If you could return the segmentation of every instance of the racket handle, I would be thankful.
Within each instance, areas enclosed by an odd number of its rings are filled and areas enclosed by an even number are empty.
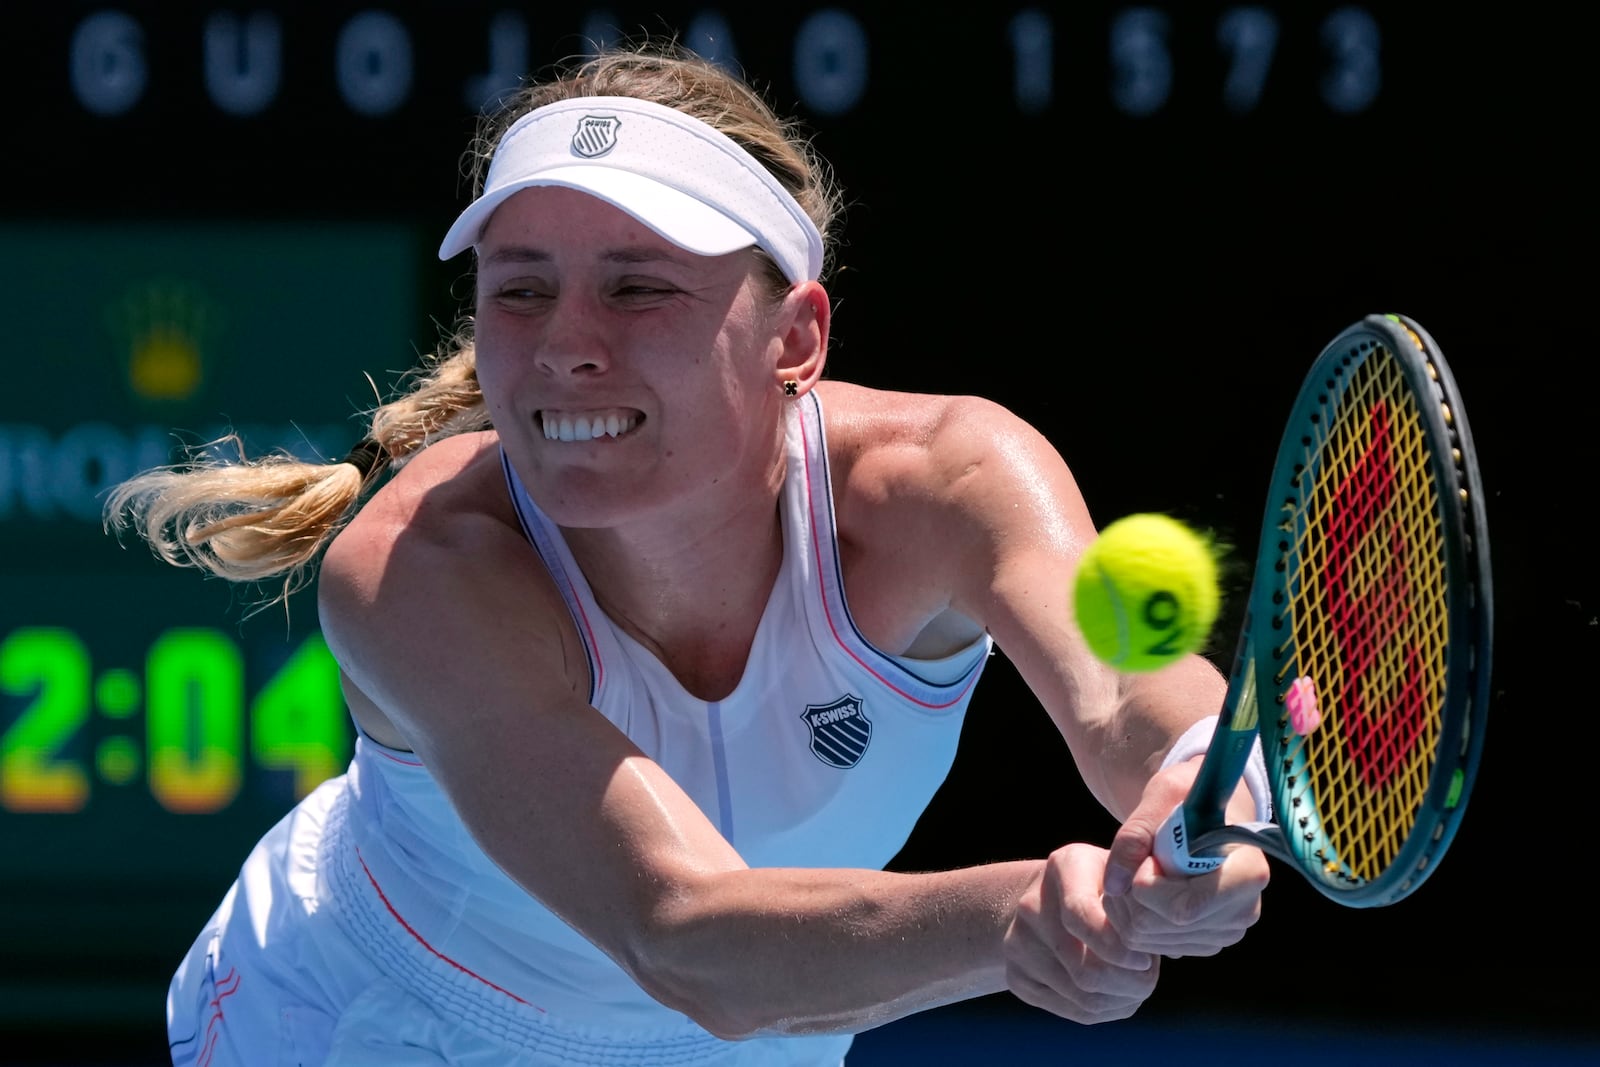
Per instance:
[[[1230,844],[1249,845],[1290,864],[1301,865],[1301,861],[1290,848],[1280,827],[1272,822],[1256,821],[1225,825],[1196,833],[1188,823],[1184,805],[1180,805],[1159,828],[1152,854],[1163,875],[1197,876],[1209,873],[1222,865],[1226,856],[1216,851]]]
[[[1180,804],[1163,823],[1157,832],[1154,844],[1154,857],[1162,873],[1192,876],[1204,875],[1218,868],[1223,863],[1224,856],[1194,856],[1189,850],[1190,834],[1186,823],[1184,805]]]

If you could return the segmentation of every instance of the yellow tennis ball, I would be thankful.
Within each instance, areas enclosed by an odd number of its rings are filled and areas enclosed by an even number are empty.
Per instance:
[[[1203,647],[1216,619],[1220,603],[1217,561],[1210,541],[1183,523],[1163,514],[1144,513],[1125,516],[1106,526],[1080,557],[1074,584],[1074,602],[1078,626],[1093,654],[1125,673],[1157,670]]]

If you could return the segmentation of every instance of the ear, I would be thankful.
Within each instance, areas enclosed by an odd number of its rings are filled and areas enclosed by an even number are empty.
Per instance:
[[[774,339],[780,350],[774,369],[776,386],[781,389],[785,382],[792,381],[799,383],[795,395],[801,395],[808,391],[821,379],[826,360],[831,320],[831,302],[825,289],[816,281],[805,281],[792,287],[785,297],[778,315],[780,334]]]

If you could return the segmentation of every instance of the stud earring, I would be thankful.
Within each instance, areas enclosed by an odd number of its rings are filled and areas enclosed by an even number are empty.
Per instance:
[[[796,396],[798,392],[798,381],[792,380],[785,380],[782,384],[785,395],[791,397]]]

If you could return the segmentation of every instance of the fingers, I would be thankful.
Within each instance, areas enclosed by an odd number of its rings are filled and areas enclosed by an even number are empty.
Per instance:
[[[1122,895],[1102,894],[1112,852],[1078,843],[1056,850],[1020,900],[1004,942],[1008,987],[1023,1002],[1084,1024],[1128,1018],[1155,991],[1161,957],[1208,956],[1239,941],[1260,916],[1261,897],[1270,873],[1265,856],[1256,848],[1237,848],[1216,871],[1200,877],[1164,877],[1148,853],[1134,866]],[[1125,855],[1137,853],[1137,841]]]
[[[1115,967],[1136,971],[1147,971],[1155,962],[1148,952],[1131,948],[1107,915],[1100,887],[1104,876],[1105,850],[1082,844],[1072,844],[1060,849],[1050,857],[1047,875],[1043,884],[1047,914],[1053,912],[1057,917],[1058,950],[1072,952],[1071,946],[1080,943],[1095,959]]]
[[[1140,803],[1119,830],[1108,853],[1104,905],[1109,922],[1128,948],[1169,957],[1212,955],[1239,941],[1260,917],[1262,893],[1271,874],[1265,855],[1255,848],[1234,848],[1219,868],[1204,875],[1163,874],[1153,854],[1156,839],[1188,789],[1198,762],[1192,761],[1165,770],[1148,784]],[[1247,792],[1241,787],[1234,800],[1252,804]]]
[[[1198,766],[1198,762],[1167,769],[1148,783],[1139,804],[1119,828],[1112,842],[1104,876],[1104,891],[1108,896],[1119,897],[1129,890],[1137,873],[1153,854],[1157,834],[1182,801]]]
[[[1149,825],[1147,820],[1140,817],[1139,811],[1118,829],[1111,845],[1103,878],[1103,892],[1109,897],[1119,897],[1130,889],[1137,871],[1152,856],[1156,826]]]
[[[1256,848],[1239,848],[1233,851],[1219,869],[1203,876],[1162,877],[1151,860],[1139,868],[1126,895],[1106,898],[1105,909],[1109,922],[1128,948],[1169,957],[1212,955],[1242,939],[1246,931],[1258,921],[1261,913],[1261,896],[1271,875],[1266,857]]]
[[[1159,960],[1155,955],[1129,948],[1109,922],[1101,903],[1099,888],[1104,868],[1106,851],[1082,844],[1066,846],[1051,856],[1042,874],[1020,901],[1006,940],[1006,970],[1009,987],[1024,1002],[1078,1022],[1090,1023],[1127,1018],[1151,995],[1159,973]]]
[[[1018,998],[1031,1005],[1083,1024],[1121,1020],[1132,1016],[1153,992],[1159,975],[1159,961],[1153,958],[1148,969],[1141,971],[1110,965],[1080,945],[1073,959],[1021,957],[1008,960],[1007,977],[1009,988]]]

